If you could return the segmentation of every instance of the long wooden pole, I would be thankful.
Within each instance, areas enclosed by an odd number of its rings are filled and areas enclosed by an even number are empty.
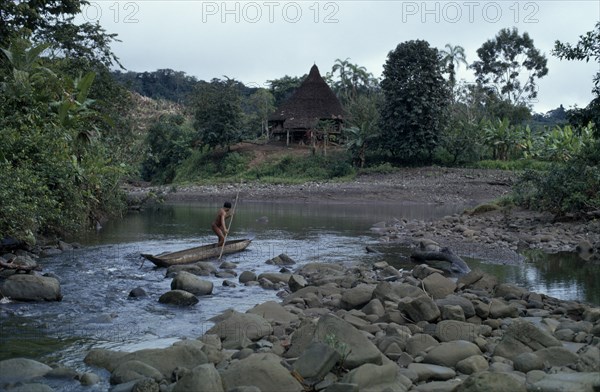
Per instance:
[[[224,237],[224,241],[220,251],[220,254],[218,260],[221,260],[229,231],[231,227],[233,219],[233,215],[232,215]],[[236,197],[234,204],[233,211],[235,213],[237,205],[239,194],[241,187],[242,182],[240,180],[240,187],[239,187],[237,192]]]

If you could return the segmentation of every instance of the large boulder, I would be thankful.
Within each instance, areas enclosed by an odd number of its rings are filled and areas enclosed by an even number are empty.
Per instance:
[[[15,274],[6,279],[0,288],[0,295],[18,301],[58,301],[62,300],[61,290],[59,281],[55,278],[29,274]]]
[[[407,353],[413,356],[425,351],[431,347],[437,346],[440,344],[435,338],[430,335],[426,334],[415,334],[406,341],[405,350]]]
[[[305,379],[319,381],[324,378],[326,374],[330,371],[341,358],[340,354],[335,349],[329,345],[321,342],[313,342],[294,363],[294,370]]]
[[[172,392],[204,391],[217,392],[222,392],[224,391],[220,374],[212,363],[200,365],[185,373],[177,382],[175,386],[172,390]]]
[[[537,351],[549,347],[562,346],[561,342],[547,332],[537,327],[533,324],[527,321],[521,320],[516,320],[508,327],[494,351],[494,355],[501,356],[512,360],[521,353]]]
[[[382,354],[376,346],[362,333],[352,325],[336,316],[329,314],[319,319],[315,333],[317,340],[331,344],[340,354],[344,359],[343,366],[349,369],[353,369],[366,363],[371,363],[379,365],[382,363]]]
[[[163,304],[168,304],[180,306],[191,306],[196,304],[200,301],[196,296],[189,292],[182,290],[172,290],[165,293],[159,297],[159,302]]]
[[[445,297],[453,293],[456,289],[456,283],[452,280],[443,276],[437,272],[431,274],[424,278],[422,282],[426,292],[433,296],[434,299],[440,299]]]
[[[291,274],[285,273],[262,273],[258,276],[258,280],[265,279],[273,283],[283,283],[287,284],[290,278]]]
[[[529,389],[530,391],[557,392],[572,391],[591,392],[600,390],[600,373],[596,371],[594,372],[574,373],[570,372],[550,374],[546,374],[543,378],[532,384]]]
[[[52,370],[51,367],[39,362],[30,359],[22,358],[13,358],[0,361],[0,388],[4,385],[27,381],[44,376]]]
[[[508,373],[496,372],[489,372],[485,371],[470,375],[459,387],[454,390],[456,392],[479,392],[483,391],[488,392],[504,392],[508,391],[513,392],[527,392],[527,389],[522,381],[520,381],[514,376]]]
[[[274,301],[268,301],[258,305],[247,311],[247,313],[255,314],[260,316],[272,323],[283,325],[287,325],[293,322],[298,321],[298,316],[290,312],[278,303]]]
[[[217,334],[222,340],[237,341],[243,340],[245,338],[253,341],[258,340],[273,333],[273,329],[269,321],[257,314],[247,313],[246,314],[232,311],[228,317],[216,324],[205,333],[210,334]]]
[[[448,367],[436,365],[421,363],[412,363],[408,365],[408,369],[416,373],[419,381],[443,380],[447,380],[451,379],[456,376],[456,372],[452,369]]]
[[[456,340],[474,341],[479,335],[479,326],[470,323],[452,320],[444,320],[437,323],[435,331],[435,337],[442,342],[448,342]]]
[[[138,361],[144,363],[157,370],[162,374],[164,378],[170,379],[175,368],[184,368],[191,369],[203,364],[208,363],[207,357],[200,347],[187,344],[180,344],[161,349],[145,349],[126,354],[120,360],[117,366],[123,363],[131,361]]]
[[[464,313],[465,318],[469,318],[475,316],[475,310],[472,302],[469,300],[463,297],[455,295],[449,295],[444,298],[435,300],[436,305],[441,308],[442,306],[449,305],[457,305],[461,307]]]
[[[381,366],[369,363],[363,365],[352,370],[342,378],[342,383],[352,384],[356,384],[361,392],[376,392],[380,391],[397,392],[407,392],[406,386],[402,384],[398,378],[399,366],[392,362],[388,362]]]
[[[195,295],[208,295],[212,294],[213,288],[213,283],[209,281],[203,280],[188,272],[180,271],[171,282],[171,290],[182,290],[186,291]]]
[[[455,367],[458,362],[474,355],[481,355],[481,352],[478,346],[473,343],[466,341],[459,340],[457,341],[442,343],[429,351],[422,362],[449,367]]]
[[[364,284],[360,284],[352,288],[345,290],[342,294],[341,302],[342,306],[346,309],[352,309],[360,307],[367,304],[371,300],[375,286],[371,285]]]
[[[158,382],[164,378],[161,372],[146,363],[136,360],[131,360],[120,363],[112,373],[110,379],[111,384],[121,384],[136,380],[147,378],[151,378]]]
[[[283,391],[296,392],[300,392],[304,390],[302,386],[280,362],[280,358],[273,354],[252,354],[246,358],[238,361],[234,361],[225,369],[220,372],[224,390],[228,391],[238,387],[247,386],[257,386],[261,392],[278,392]]]
[[[437,320],[441,314],[440,310],[432,299],[426,296],[419,296],[417,297],[407,297],[401,298],[398,302],[398,309],[408,315],[411,320],[415,322],[425,321],[430,322]]]
[[[425,292],[417,287],[406,283],[379,282],[373,292],[373,298],[378,298],[381,302],[390,301],[395,302],[399,302],[401,298],[409,297],[413,298],[423,296],[427,296]]]

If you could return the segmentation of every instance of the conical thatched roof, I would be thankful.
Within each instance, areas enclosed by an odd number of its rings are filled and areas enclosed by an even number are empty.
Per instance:
[[[307,77],[292,96],[279,107],[269,118],[270,121],[284,121],[283,128],[293,129],[302,128],[307,129],[314,128],[317,124],[319,120],[332,119],[336,119],[341,120],[343,116],[343,110],[339,101],[331,89],[321,76],[316,65],[313,65]]]

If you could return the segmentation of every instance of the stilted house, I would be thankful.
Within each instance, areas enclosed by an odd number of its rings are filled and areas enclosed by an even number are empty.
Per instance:
[[[274,138],[281,140],[285,140],[287,144],[294,142],[314,143],[316,138],[323,138],[323,133],[318,130],[326,122],[327,138],[341,134],[343,122],[343,109],[341,104],[334,93],[321,76],[316,65],[313,65],[307,77],[298,88],[269,118],[270,135]]]

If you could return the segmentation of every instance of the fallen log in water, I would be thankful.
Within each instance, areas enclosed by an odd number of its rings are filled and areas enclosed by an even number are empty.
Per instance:
[[[429,252],[415,251],[410,257],[417,262],[420,262],[433,265],[437,268],[445,269],[449,272],[460,273],[466,273],[470,272],[469,266],[458,256],[452,253],[450,249],[446,248],[442,248],[440,252]],[[448,265],[434,262],[439,261],[450,263]]]

